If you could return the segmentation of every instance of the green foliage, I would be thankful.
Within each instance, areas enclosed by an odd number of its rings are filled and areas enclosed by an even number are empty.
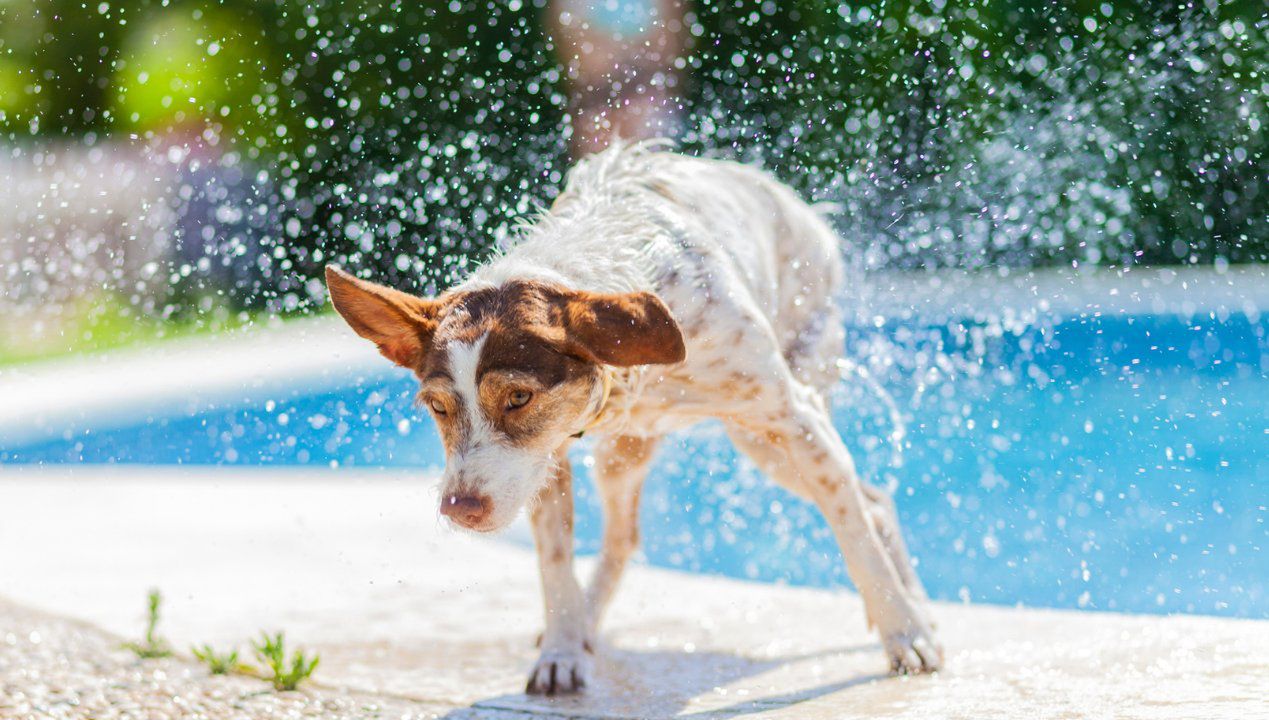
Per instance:
[[[310,678],[320,662],[320,655],[316,653],[310,655],[302,650],[295,650],[288,658],[283,632],[278,632],[272,635],[262,632],[259,640],[252,643],[253,651],[264,668],[259,672],[239,661],[238,651],[218,652],[209,644],[190,647],[195,658],[206,665],[212,675],[235,673],[257,674],[279,691],[294,691],[300,683]],[[142,641],[126,643],[124,647],[143,659],[170,657],[173,653],[169,643],[157,633],[163,596],[155,589],[148,593],[146,632]]]
[[[1265,58],[1269,53],[1263,2],[1154,3],[1137,0],[1076,0],[1066,3],[839,0],[695,0],[686,4],[689,44],[680,73],[686,149],[760,160],[809,196],[843,205],[842,235],[876,254],[875,263],[902,266],[946,265],[1252,261],[1269,260],[1269,220],[1265,213]],[[257,0],[120,0],[88,6],[69,0],[0,3],[0,131],[17,142],[33,135],[88,137],[127,132],[145,136],[205,125],[242,168],[263,173],[261,205],[279,209],[266,248],[283,271],[269,289],[292,297],[318,298],[320,267],[327,261],[376,269],[377,277],[407,289],[432,290],[453,280],[533,207],[557,193],[566,164],[566,73],[543,27],[546,0],[501,3]]]
[[[172,652],[169,643],[157,634],[157,626],[160,619],[160,611],[162,599],[160,592],[156,589],[152,589],[148,594],[147,626],[143,641],[124,644],[126,648],[134,652],[141,659],[161,658],[171,656]]]
[[[833,0],[801,0],[793,11],[764,14],[755,2],[699,4],[700,38],[688,74],[701,97],[692,104],[687,145],[696,151],[731,145],[736,155],[758,157],[806,194],[843,205],[842,235],[875,254],[869,262],[895,266],[1101,263],[1259,261],[1269,258],[1269,219],[1258,208],[1264,203],[1263,161],[1269,145],[1261,126],[1264,103],[1263,59],[1269,51],[1259,6],[1246,2],[1169,5],[1128,1],[1056,3],[961,3],[920,0],[844,3]]]
[[[273,113],[261,115],[243,101],[263,90],[262,75],[278,65],[267,50],[271,45],[259,29],[226,11],[208,7],[193,18],[174,13],[153,13],[146,16],[144,24],[133,31],[133,38],[146,38],[148,42],[130,42],[125,45],[110,81],[115,92],[110,111],[120,128],[143,131],[191,124],[200,128],[205,118],[222,124],[245,137],[256,137],[272,132],[282,119]]]
[[[238,661],[238,653],[236,649],[226,653],[217,653],[209,644],[205,644],[200,647],[192,647],[191,651],[195,658],[207,665],[211,675],[221,675],[239,671],[244,668]]]
[[[297,650],[291,655],[289,662],[285,651],[284,636],[281,631],[273,635],[262,633],[259,641],[253,643],[253,648],[257,657],[269,673],[264,679],[270,682],[276,690],[283,691],[295,690],[299,683],[309,678],[319,663],[320,657],[317,653],[309,657],[302,651]]]

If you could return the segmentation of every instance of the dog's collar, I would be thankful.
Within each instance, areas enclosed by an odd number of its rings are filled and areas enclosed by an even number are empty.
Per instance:
[[[601,373],[602,390],[600,401],[597,410],[591,419],[578,431],[570,436],[574,438],[582,438],[586,432],[594,428],[604,418],[607,409],[612,387],[612,373],[606,368],[602,368]]]

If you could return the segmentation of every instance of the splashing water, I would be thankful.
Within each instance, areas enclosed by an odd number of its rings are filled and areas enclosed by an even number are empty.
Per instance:
[[[698,2],[685,6],[683,47],[669,60],[678,83],[664,96],[682,151],[761,162],[812,200],[830,203],[854,277],[847,381],[833,399],[837,422],[868,476],[896,490],[928,578],[941,596],[1122,609],[1265,615],[1264,506],[1237,493],[1256,491],[1263,468],[1264,315],[1259,297],[1206,302],[1175,286],[1176,308],[1107,301],[1141,266],[1165,264],[1211,268],[1185,278],[1233,278],[1240,264],[1269,261],[1264,152],[1266,17],[1255,2],[1173,4],[973,2]],[[113,0],[62,13],[58,2],[0,3],[0,188],[0,278],[0,363],[109,346],[153,322],[153,334],[242,325],[325,307],[318,270],[329,261],[365,270],[402,289],[433,293],[454,282],[560,189],[576,129],[569,117],[574,68],[544,24],[546,0],[476,3]],[[316,400],[269,398],[283,410],[235,409],[221,416],[163,417],[130,435],[83,437],[81,427],[38,447],[0,447],[6,461],[429,463],[428,435],[389,385]],[[654,490],[647,501],[666,538],[647,550],[655,562],[788,582],[842,583],[830,537],[805,507],[774,493],[707,428],[690,439],[706,452],[669,454],[660,472],[685,478],[689,491]],[[994,292],[965,303],[954,283],[921,297],[894,271],[931,268],[978,269]],[[1033,267],[1071,270],[1044,293]],[[1156,578],[1134,574],[1156,557],[1168,559]],[[986,580],[962,580],[967,564]]]

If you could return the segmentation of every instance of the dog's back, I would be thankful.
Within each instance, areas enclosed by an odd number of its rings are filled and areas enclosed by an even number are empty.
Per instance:
[[[659,150],[655,142],[636,145],[618,145],[583,161],[570,173],[567,187],[551,209],[503,255],[477,271],[466,285],[498,284],[508,278],[537,273],[541,279],[603,292],[650,290],[663,298],[683,327],[690,346],[725,344],[729,329],[739,325],[755,326],[770,334],[787,362],[803,380],[823,390],[839,378],[835,364],[843,350],[843,316],[838,304],[845,280],[840,240],[818,212],[765,172],[739,163],[695,158]]]
[[[653,181],[660,192],[696,217],[700,234],[728,258],[736,273],[726,284],[722,294],[735,296],[741,286],[747,290],[776,337],[781,351],[792,368],[810,383],[823,389],[838,379],[835,362],[843,352],[843,316],[838,302],[846,279],[840,239],[820,214],[787,187],[762,170],[737,163],[663,154],[662,170]]]

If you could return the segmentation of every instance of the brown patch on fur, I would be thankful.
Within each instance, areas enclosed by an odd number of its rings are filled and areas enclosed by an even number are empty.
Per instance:
[[[561,431],[571,433],[591,402],[601,363],[616,366],[678,363],[686,356],[682,333],[666,307],[654,294],[643,292],[607,294],[570,290],[535,281],[512,281],[498,287],[447,293],[435,300],[423,299],[349,276],[333,267],[327,273],[332,299],[338,311],[360,336],[372,340],[391,361],[414,370],[423,384],[420,399],[430,408],[434,402],[445,412],[434,412],[448,454],[465,447],[471,428],[467,427],[467,413],[454,389],[447,347],[452,343],[470,343],[485,337],[475,376],[482,413],[512,445],[535,448]],[[517,393],[530,393],[530,401],[519,408],[509,401]]]
[[[684,354],[682,337],[669,313],[655,296],[645,293],[614,295],[562,291],[535,283],[510,283],[501,292],[519,296],[507,318],[497,319],[490,325],[478,373],[482,396],[490,396],[486,408],[491,421],[516,444],[527,445],[562,418],[578,419],[592,400],[592,391],[598,381],[597,364],[623,365],[681,362]],[[533,391],[535,400],[525,407],[508,411],[497,399],[501,393],[509,394],[514,388]],[[537,387],[523,387],[526,373]]]
[[[604,454],[599,469],[599,476],[613,476],[622,474],[632,468],[643,465],[655,450],[657,440],[649,438],[624,435],[620,435],[613,440],[613,452]]]
[[[560,428],[559,424],[581,416],[591,401],[592,389],[596,381],[594,368],[574,360],[568,360],[564,379],[553,385],[544,385],[537,376],[517,370],[491,370],[485,373],[479,387],[482,409],[491,423],[511,444],[522,447],[536,447],[541,440],[550,441],[553,434],[549,430],[575,431],[571,426]],[[511,407],[510,396],[519,391],[532,393],[532,401],[521,407]]]
[[[467,411],[463,399],[456,393],[452,392],[448,385],[441,381],[434,379],[426,382],[418,395],[418,399],[432,415],[437,426],[447,457],[451,455],[459,449],[467,446],[471,430]],[[438,412],[433,405],[434,401],[446,410],[443,414]]]
[[[737,399],[748,400],[754,400],[762,395],[763,389],[758,383],[748,380],[744,380],[736,383],[733,389],[733,394]]]
[[[681,331],[666,307],[654,294],[643,292],[605,294],[564,289],[535,281],[513,281],[497,287],[444,295],[434,317],[436,327],[430,340],[431,349],[439,350],[451,342],[471,342],[483,335],[487,336],[482,365],[485,370],[507,367],[541,373],[557,363],[549,356],[553,353],[596,364],[601,363],[620,367],[649,364],[672,364],[684,360],[685,348]],[[544,379],[549,385],[562,379],[558,376]]]
[[[483,336],[484,343],[476,370],[476,381],[482,413],[502,436],[518,447],[535,447],[559,430],[576,431],[571,427],[560,427],[560,423],[575,423],[590,401],[593,387],[598,380],[597,366],[571,353],[551,336],[559,334],[553,319],[558,315],[559,291],[540,283],[515,281],[504,286],[468,292],[456,299],[434,339],[434,364],[439,365],[449,354],[443,351],[450,342],[471,343]],[[531,393],[531,401],[522,407],[513,407],[509,399],[517,392]]]
[[[686,350],[683,335],[668,309],[655,294],[644,292],[605,294],[577,291],[562,297],[558,302],[559,314],[555,317],[563,333],[562,341],[573,351],[593,361],[616,366],[679,363],[686,358]]]

